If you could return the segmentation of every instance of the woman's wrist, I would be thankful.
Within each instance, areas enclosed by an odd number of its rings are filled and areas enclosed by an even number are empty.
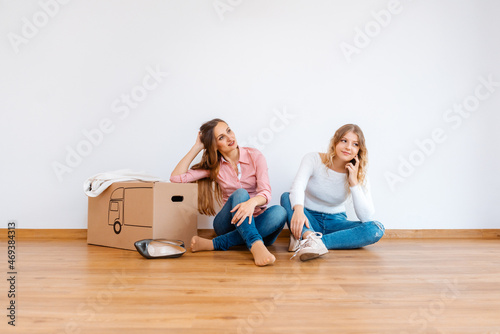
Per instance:
[[[262,205],[264,205],[259,203],[262,201],[259,197],[260,196],[256,196],[254,197],[249,199],[248,201],[255,207]]]
[[[191,149],[192,152],[197,154],[202,151],[204,147],[203,146],[199,146],[195,144]]]
[[[300,205],[298,204],[293,207],[294,212],[299,212],[303,213],[304,212],[304,208],[303,205]]]

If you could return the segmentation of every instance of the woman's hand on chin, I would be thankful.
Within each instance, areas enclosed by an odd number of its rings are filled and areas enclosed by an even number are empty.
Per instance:
[[[358,183],[358,179],[357,175],[358,175],[359,164],[359,160],[357,155],[353,158],[357,161],[354,165],[350,162],[345,165],[348,174],[348,178],[349,186],[352,187],[357,185]]]

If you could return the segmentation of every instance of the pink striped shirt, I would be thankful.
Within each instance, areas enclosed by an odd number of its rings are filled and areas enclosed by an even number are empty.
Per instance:
[[[254,148],[243,147],[239,147],[240,151],[240,155],[238,163],[240,172],[239,177],[229,162],[222,157],[221,160],[219,173],[217,178],[217,182],[222,190],[223,202],[225,204],[232,193],[236,190],[240,188],[246,189],[251,198],[258,196],[263,196],[266,200],[266,204],[256,207],[253,216],[257,216],[264,211],[271,199],[271,189],[268,174],[268,169],[266,160],[260,151]],[[197,170],[189,169],[186,173],[171,177],[170,181],[174,183],[183,183],[192,182],[204,178],[209,177],[211,171],[207,170]]]

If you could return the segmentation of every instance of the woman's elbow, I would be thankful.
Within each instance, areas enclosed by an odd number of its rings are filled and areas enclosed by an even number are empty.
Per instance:
[[[180,175],[173,175],[173,172],[172,175],[170,177],[170,182],[175,183],[182,183],[182,180]]]
[[[363,214],[363,219],[361,219],[362,222],[366,222],[373,221],[375,217],[375,212],[374,210],[370,210],[370,211]]]

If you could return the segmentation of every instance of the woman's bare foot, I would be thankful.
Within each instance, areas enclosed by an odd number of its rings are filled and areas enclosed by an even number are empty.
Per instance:
[[[192,252],[203,251],[210,251],[214,250],[213,244],[212,240],[199,237],[200,236],[193,236],[191,240],[191,250]]]
[[[250,250],[253,255],[255,264],[258,266],[263,266],[270,265],[274,263],[276,259],[274,255],[269,252],[263,242],[259,240],[255,242],[252,246]]]

